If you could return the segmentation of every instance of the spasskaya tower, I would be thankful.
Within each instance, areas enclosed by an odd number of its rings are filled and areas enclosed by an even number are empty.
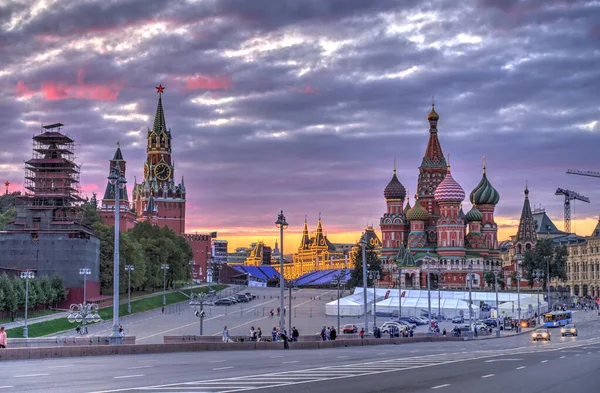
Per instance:
[[[183,235],[185,230],[186,194],[183,177],[180,183],[176,183],[174,159],[172,159],[171,130],[167,129],[162,102],[163,86],[159,84],[156,88],[159,95],[155,118],[152,128],[148,129],[147,137],[146,159],[144,165],[143,180],[140,184],[135,181],[133,188],[133,203],[139,221],[148,221],[161,227],[167,226],[177,233]]]

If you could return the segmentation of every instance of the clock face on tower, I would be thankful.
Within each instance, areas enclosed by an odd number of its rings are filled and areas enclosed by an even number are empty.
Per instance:
[[[154,174],[157,179],[161,181],[165,181],[169,178],[171,174],[171,170],[170,166],[164,163],[159,163],[154,169]]]
[[[149,167],[147,163],[145,163],[144,168],[144,179],[148,179],[149,171]]]

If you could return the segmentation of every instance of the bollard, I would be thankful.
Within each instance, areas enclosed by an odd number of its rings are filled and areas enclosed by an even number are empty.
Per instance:
[[[244,315],[243,314],[243,307],[244,306],[240,305],[240,316]]]
[[[309,317],[313,318],[312,317],[312,308],[310,308],[309,311]]]

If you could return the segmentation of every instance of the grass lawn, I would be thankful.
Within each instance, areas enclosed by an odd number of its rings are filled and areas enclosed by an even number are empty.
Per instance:
[[[28,325],[29,337],[32,338],[46,336],[73,329],[79,324],[71,323],[65,318],[59,319],[51,320]],[[131,307],[132,314],[143,312],[162,307],[162,294],[160,293],[155,296],[147,298],[131,301]],[[166,294],[166,301],[167,305],[181,302],[190,298],[181,292],[174,292]],[[23,338],[23,327],[17,327],[6,330],[8,338]],[[111,320],[113,316],[113,310],[111,306],[100,310],[99,313],[103,320]],[[127,315],[127,304],[121,304],[119,308],[119,315],[123,316]],[[194,288],[194,293],[204,292],[208,292],[208,287]],[[214,290],[219,291],[226,287],[225,285],[213,285]]]
[[[29,311],[28,314],[28,318],[30,319],[38,317],[40,317],[60,312],[52,309],[43,309],[41,310]],[[12,317],[3,317],[5,318],[0,318],[0,325],[8,323],[13,322],[11,318]],[[24,315],[23,311],[19,311],[19,312],[15,320],[20,320],[24,319]]]

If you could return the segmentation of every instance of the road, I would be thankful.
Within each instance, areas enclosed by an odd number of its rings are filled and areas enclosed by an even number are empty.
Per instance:
[[[286,392],[330,393],[339,391],[358,392],[421,392],[462,393],[480,391],[491,393],[543,392],[548,393],[580,390],[594,392],[600,384],[600,336],[598,319],[579,322],[580,336],[563,338],[555,328],[551,342],[533,342],[528,334],[499,339],[478,340],[466,342],[422,343],[342,348],[323,350],[300,350],[236,351],[72,358],[6,362],[0,369],[0,391],[60,393],[165,392],[229,392],[244,391],[281,392],[284,386]]]

